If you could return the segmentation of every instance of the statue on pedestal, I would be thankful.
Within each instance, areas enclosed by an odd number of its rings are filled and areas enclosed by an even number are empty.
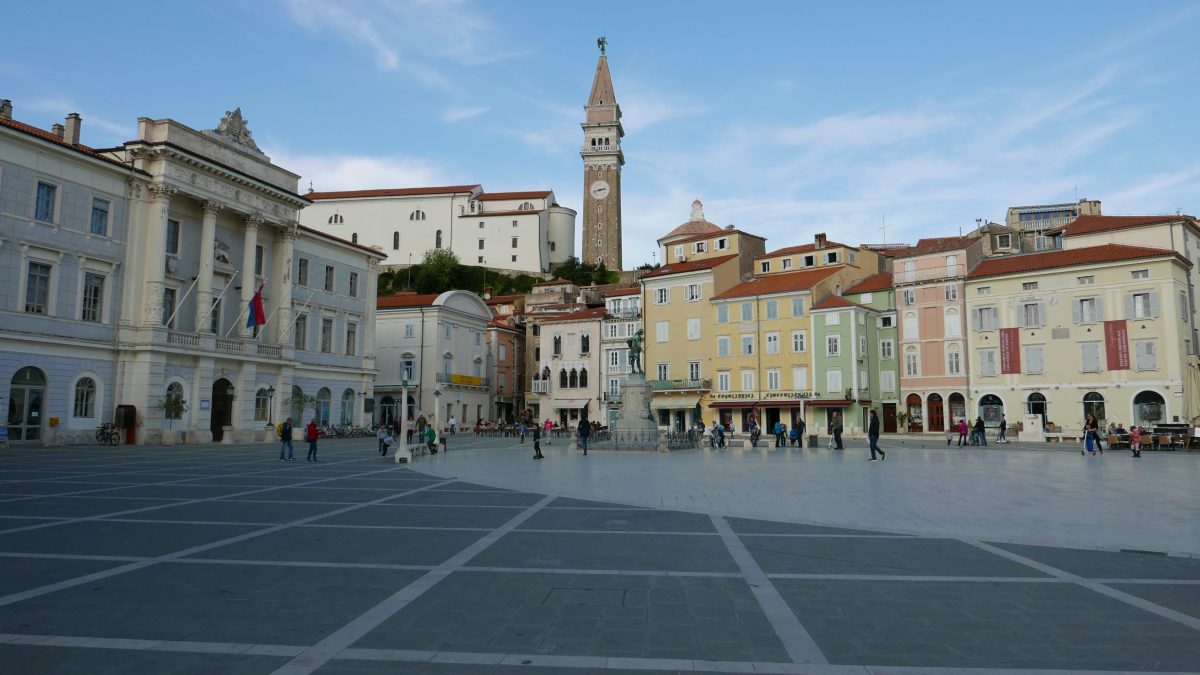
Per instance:
[[[629,361],[631,374],[644,373],[641,356],[642,352],[643,334],[643,329],[639,329],[627,342],[629,349]]]

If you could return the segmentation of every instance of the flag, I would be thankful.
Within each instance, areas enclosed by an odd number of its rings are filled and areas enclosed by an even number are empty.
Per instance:
[[[261,294],[263,286],[261,284],[249,303],[246,327],[249,328],[260,326],[266,323],[266,316]]]

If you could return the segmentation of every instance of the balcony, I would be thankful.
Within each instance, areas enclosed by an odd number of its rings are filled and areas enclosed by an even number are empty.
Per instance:
[[[935,280],[961,278],[966,276],[968,270],[964,264],[949,266],[940,266],[931,268],[919,269],[911,271],[895,271],[893,276],[895,285],[926,282]]]
[[[601,393],[601,401],[605,403],[621,403],[623,399],[622,392],[613,392],[609,391]]]
[[[642,315],[640,310],[636,309],[622,309],[618,310],[613,310],[608,312],[609,318],[614,319],[633,320],[640,319]]]
[[[173,331],[168,331],[167,336],[167,340],[168,344],[179,346],[192,349],[199,349],[199,336],[195,334],[181,333]]]
[[[220,352],[240,354],[244,352],[244,343],[238,339],[216,338],[216,350]]]
[[[257,353],[259,357],[276,358],[281,358],[281,346],[276,345],[257,344]]]
[[[532,380],[530,391],[537,394],[549,394],[550,390],[550,380]]]
[[[711,390],[711,379],[677,379],[675,380],[653,380],[649,381],[652,391],[672,391],[695,390]]]
[[[490,378],[486,377],[455,374],[435,373],[435,381],[439,383],[458,386],[481,387],[491,387]]]

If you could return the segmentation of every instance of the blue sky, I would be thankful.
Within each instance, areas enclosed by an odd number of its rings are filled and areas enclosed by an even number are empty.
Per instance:
[[[112,2],[16,3],[0,28],[0,97],[13,99],[16,119],[47,127],[74,110],[84,115],[83,143],[105,147],[133,137],[137,117],[170,117],[197,128],[214,128],[224,111],[240,105],[260,146],[277,162],[323,190],[477,183],[492,191],[551,188],[568,207],[581,207],[580,123],[598,53],[594,40],[607,35],[615,89],[624,114],[624,251],[626,267],[653,260],[654,240],[688,218],[691,199],[702,199],[708,219],[766,236],[770,249],[805,242],[821,230],[843,243],[881,242],[884,217],[891,243],[970,230],[978,217],[1001,221],[1009,205],[1101,198],[1105,213],[1200,213],[1199,72],[1193,39],[1200,24],[1200,5],[1190,2],[924,2],[920,3],[460,1],[456,2],[260,0],[253,2]]]

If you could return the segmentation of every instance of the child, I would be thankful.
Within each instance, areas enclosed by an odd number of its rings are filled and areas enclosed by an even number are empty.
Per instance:
[[[1130,445],[1133,457],[1141,457],[1140,451],[1141,435],[1141,431],[1140,426],[1134,425],[1130,431],[1130,438],[1131,440]]]
[[[534,425],[533,430],[533,442],[535,453],[532,459],[543,459],[544,457],[540,448],[541,430],[540,426]]]

